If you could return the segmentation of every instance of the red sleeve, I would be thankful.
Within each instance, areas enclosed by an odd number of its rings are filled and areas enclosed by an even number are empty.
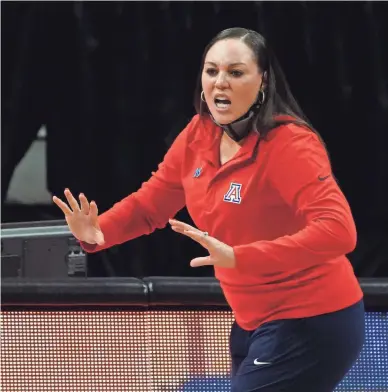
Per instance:
[[[278,238],[272,241],[260,241],[249,244],[234,247],[237,268],[246,271],[256,270],[258,274],[268,274],[284,272],[293,269],[304,269],[351,252],[355,248],[357,235],[354,221],[348,204],[336,181],[332,176],[330,162],[325,149],[318,137],[311,131],[293,125],[288,129],[280,130],[279,134],[275,136],[273,149],[269,153],[268,180],[271,186],[277,190],[285,202],[293,208],[296,214],[303,218],[306,226],[297,233]]]
[[[152,232],[156,229],[165,227],[169,219],[185,206],[185,199],[184,192],[181,181],[181,165],[184,155],[186,146],[187,134],[192,127],[193,120],[178,136],[166,154],[163,160],[159,165],[157,170],[148,181],[142,184],[141,188],[114,205],[111,209],[100,215],[98,219],[102,231],[104,235],[105,243],[101,246],[88,244],[81,241],[81,246],[88,252],[96,252],[113,246]]]

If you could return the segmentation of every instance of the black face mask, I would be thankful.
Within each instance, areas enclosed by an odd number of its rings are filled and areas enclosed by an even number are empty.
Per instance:
[[[253,130],[257,131],[256,126],[256,121],[261,105],[255,103],[246,114],[241,117],[233,122],[229,124],[218,124],[213,117],[209,111],[210,117],[215,124],[223,129],[224,132],[233,140],[237,142],[241,141],[244,138]]]

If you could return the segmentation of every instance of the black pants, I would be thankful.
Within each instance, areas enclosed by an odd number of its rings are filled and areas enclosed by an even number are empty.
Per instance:
[[[266,323],[253,331],[246,331],[242,329],[234,322],[230,337],[230,348],[232,360],[232,392],[301,392],[305,391],[314,392],[332,392],[350,369],[360,354],[364,341],[365,330],[364,317],[364,305],[362,301],[343,310],[309,318],[280,320]]]

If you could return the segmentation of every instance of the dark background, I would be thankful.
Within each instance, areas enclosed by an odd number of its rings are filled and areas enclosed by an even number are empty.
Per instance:
[[[339,182],[352,207],[359,234],[358,247],[350,256],[358,276],[388,276],[388,13],[387,2],[235,2],[1,2],[2,116],[1,120],[2,222],[62,219],[62,212],[53,205],[16,205],[4,202],[14,170],[37,136],[38,130],[44,125],[47,130],[47,182],[49,191],[60,196],[66,186],[76,194],[83,191],[89,199],[96,200],[101,212],[139,187],[156,168],[173,139],[190,120],[194,113],[192,98],[203,49],[209,40],[222,29],[237,26],[255,29],[267,37],[281,62],[293,92],[307,115],[326,141]],[[167,228],[92,256],[89,273],[94,276],[150,276],[154,275],[205,276],[212,274],[211,268],[190,269],[190,258],[206,253],[199,245]],[[191,222],[184,209],[179,215],[180,219]]]

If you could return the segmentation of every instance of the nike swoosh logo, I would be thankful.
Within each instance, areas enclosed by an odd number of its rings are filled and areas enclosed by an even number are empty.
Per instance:
[[[264,362],[258,361],[256,358],[254,361],[254,365],[269,365],[272,363],[268,362]]]
[[[330,177],[330,175],[326,175],[328,176],[318,176],[319,181],[323,181]]]

